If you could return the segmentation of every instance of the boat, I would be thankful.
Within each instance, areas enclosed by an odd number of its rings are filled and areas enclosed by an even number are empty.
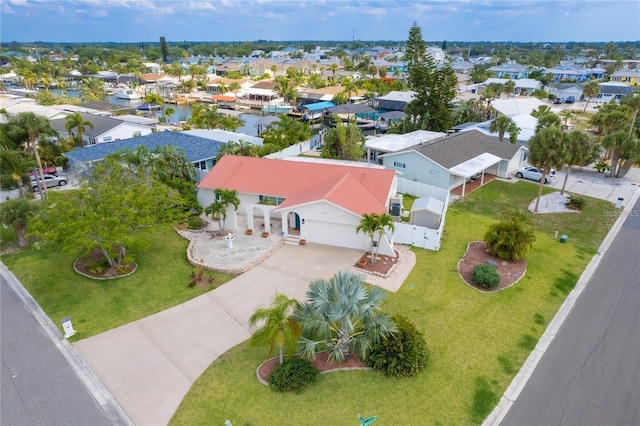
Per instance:
[[[282,102],[271,102],[263,106],[262,110],[263,114],[273,114],[278,115],[283,114],[285,115],[290,113],[293,108],[293,106],[287,104]]]
[[[130,88],[126,88],[124,89],[120,89],[115,92],[115,96],[119,99],[134,100],[140,100],[142,97],[139,93]]]

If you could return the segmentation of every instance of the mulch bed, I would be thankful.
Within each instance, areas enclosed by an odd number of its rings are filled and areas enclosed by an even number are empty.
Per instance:
[[[464,256],[458,263],[458,272],[465,282],[470,286],[484,292],[495,292],[511,286],[524,276],[526,269],[526,261],[522,260],[515,262],[503,260],[491,255],[487,250],[485,242],[479,241],[475,241],[470,243]],[[474,284],[472,278],[472,272],[475,265],[480,264],[487,263],[490,260],[496,263],[496,270],[501,279],[499,285],[492,289],[481,287]]]
[[[366,252],[356,263],[354,266],[359,269],[370,273],[377,274],[382,276],[386,276],[399,260],[399,255],[396,250],[396,258],[384,255],[377,255],[375,264],[371,262],[371,256],[370,252]]]
[[[369,368],[362,364],[359,358],[356,354],[351,355],[347,360],[341,363],[331,363],[328,359],[328,352],[317,353],[315,361],[311,359],[311,363],[321,372],[338,371],[344,369],[364,369]],[[269,375],[279,363],[279,359],[277,356],[266,361],[260,365],[257,371],[258,376],[266,383]]]
[[[80,257],[75,261],[74,266],[77,271],[87,276],[96,278],[105,279],[116,278],[131,273],[137,266],[135,262],[122,265],[127,269],[124,271],[118,272],[115,267],[111,267],[104,261],[106,260],[100,249],[94,249],[94,250]],[[97,264],[104,265],[101,274],[96,274],[92,270]]]

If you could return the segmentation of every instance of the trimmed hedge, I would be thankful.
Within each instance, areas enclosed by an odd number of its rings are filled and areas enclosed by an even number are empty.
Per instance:
[[[310,361],[300,358],[294,358],[286,360],[281,364],[277,365],[268,377],[268,383],[273,389],[280,392],[291,391],[295,391],[300,392],[306,389],[310,385],[316,382],[320,373],[318,369],[312,365]]]
[[[398,378],[407,377],[414,377],[425,367],[428,359],[428,351],[426,342],[423,335],[410,320],[401,315],[396,315],[392,317],[397,326],[397,332],[391,334],[377,343],[373,344],[366,358],[363,363],[372,368],[381,371],[385,376]]]
[[[491,288],[494,288],[498,286],[500,282],[500,277],[496,270],[492,265],[488,264],[478,264],[474,266],[472,273],[472,278],[474,283],[479,286]]]
[[[187,225],[188,229],[198,230],[204,227],[204,222],[200,217],[196,216],[191,216],[188,220]]]

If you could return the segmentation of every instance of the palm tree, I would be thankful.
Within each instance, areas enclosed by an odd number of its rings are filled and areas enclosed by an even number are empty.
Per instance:
[[[373,286],[369,290],[364,284],[362,275],[349,272],[338,272],[328,280],[318,279],[312,281],[306,294],[308,300],[302,303],[293,315],[293,319],[300,324],[301,335],[300,346],[302,355],[315,358],[317,352],[325,349],[329,351],[329,360],[333,362],[344,362],[353,352],[364,360],[372,343],[376,343],[386,336],[396,331],[395,325],[389,317],[381,312],[380,306],[386,294],[381,288]]]
[[[559,169],[566,163],[566,147],[564,135],[558,127],[549,127],[538,130],[529,142],[529,162],[533,165],[543,170],[534,211],[538,213],[539,204],[542,193],[542,190],[551,169]]]
[[[218,222],[220,230],[224,230],[224,222],[226,218],[227,214],[227,208],[225,204],[218,200],[215,200],[214,202],[205,208],[205,214],[211,215],[212,219],[219,221]]]
[[[44,117],[31,112],[24,112],[12,117],[6,124],[7,136],[18,145],[25,144],[25,150],[31,152],[34,156],[36,162],[37,168],[36,178],[43,176],[42,165],[37,143],[38,139],[42,137],[52,137],[57,136],[57,133],[52,127],[49,121]],[[37,179],[43,199],[47,197],[46,186],[41,179]]]
[[[387,229],[393,232],[395,229],[393,218],[387,213],[378,214],[374,213],[366,214],[366,213],[362,215],[361,221],[356,228],[356,233],[361,231],[370,237],[370,251],[372,254],[372,263],[377,262],[377,255],[381,239]],[[377,235],[377,241],[375,239]]]
[[[515,93],[514,92],[516,87],[516,83],[513,80],[509,79],[504,85],[505,93],[506,91],[507,97]]]
[[[6,176],[15,181],[18,187],[20,197],[24,198],[26,194],[24,187],[24,180],[29,170],[36,166],[35,161],[25,157],[22,152],[10,149],[0,144],[0,172],[3,177]]]
[[[167,107],[162,111],[162,115],[165,121],[165,124],[169,124],[170,120],[170,118],[174,115],[176,111],[175,109],[171,107]]]
[[[583,95],[585,96],[586,100],[585,106],[582,112],[586,111],[586,109],[588,105],[590,100],[595,97],[600,93],[600,87],[598,83],[594,81],[591,81],[586,83],[583,87]]]
[[[508,220],[491,225],[485,234],[484,241],[490,253],[501,259],[516,261],[522,259],[532,246],[535,241],[534,223],[529,214],[515,209],[509,210],[506,214]]]
[[[562,118],[564,122],[563,124],[563,128],[566,129],[568,128],[568,121],[571,119],[575,118],[575,114],[572,110],[568,109],[563,109],[559,114]]]
[[[83,102],[93,101],[97,101],[104,102],[108,101],[108,95],[104,87],[104,83],[102,80],[95,78],[87,78],[83,79],[80,87],[80,92]]]
[[[581,166],[588,162],[593,158],[596,147],[595,140],[583,132],[577,130],[565,135],[566,153],[566,167],[565,177],[561,191],[563,195],[566,187],[572,166]]]
[[[75,112],[65,118],[65,128],[68,132],[72,133],[72,129],[77,129],[76,138],[76,146],[80,147],[84,146],[84,142],[83,135],[85,130],[87,126],[93,129],[94,127],[93,123],[87,120],[84,120],[83,116],[79,112]]]
[[[16,234],[19,247],[25,247],[27,244],[27,237],[26,239],[28,221],[38,210],[38,204],[24,198],[18,198],[10,200],[4,202],[0,211],[0,221],[4,224],[12,226]]]
[[[536,128],[536,132],[543,129],[547,128],[554,127],[560,128],[561,124],[561,120],[559,116],[551,111],[546,112],[542,113],[537,117],[538,121]]]
[[[629,137],[632,138],[633,131],[638,114],[640,110],[640,94],[635,93],[631,95],[624,98],[622,104],[628,107],[633,111],[632,116],[631,123],[629,129]]]
[[[500,142],[503,142],[505,132],[510,131],[508,130],[516,125],[511,118],[505,115],[500,115],[491,122],[489,127],[489,131],[493,133],[498,132],[498,137]]]
[[[274,347],[277,346],[279,353],[279,363],[282,364],[284,360],[285,350],[288,357],[292,356],[295,351],[296,344],[300,334],[300,328],[298,323],[293,320],[291,316],[295,310],[299,307],[298,301],[290,298],[283,294],[277,294],[269,308],[260,307],[253,313],[249,319],[249,325],[253,328],[262,322],[262,327],[257,330],[250,338],[250,344],[255,345],[261,345],[266,344],[270,345],[268,357],[272,354]]]

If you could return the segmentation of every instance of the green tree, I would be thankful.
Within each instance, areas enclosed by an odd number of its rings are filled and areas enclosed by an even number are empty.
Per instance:
[[[212,215],[212,217],[216,217],[219,222],[220,230],[224,229],[224,222],[226,219],[228,210],[230,206],[233,206],[234,210],[237,210],[241,202],[238,196],[237,190],[216,188],[214,191],[215,200],[211,205],[206,208],[205,212]]]
[[[289,359],[295,352],[297,341],[300,335],[300,329],[299,324],[294,321],[291,316],[295,310],[299,307],[298,301],[290,298],[283,294],[276,294],[275,298],[268,308],[260,307],[253,313],[249,319],[249,323],[250,327],[254,328],[261,324],[261,327],[254,332],[250,339],[250,344],[255,345],[269,345],[269,349],[268,358],[272,354],[274,347],[277,347],[279,352],[279,363],[283,364],[285,353]]]
[[[52,194],[43,214],[33,218],[33,230],[47,243],[51,243],[70,253],[78,255],[98,249],[112,267],[120,266],[126,257],[134,261],[136,253],[148,247],[148,242],[137,235],[135,231],[144,226],[150,226],[161,221],[168,216],[167,212],[182,207],[178,192],[155,180],[151,174],[143,173],[122,163],[118,157],[107,156],[102,162],[94,164],[88,177],[82,180],[79,189]]]
[[[167,107],[162,111],[162,115],[164,119],[165,123],[165,124],[169,124],[170,122],[171,117],[175,114],[176,110],[175,109],[171,107]]]
[[[39,206],[34,202],[21,197],[3,202],[0,212],[0,221],[4,224],[12,227],[15,233],[19,247],[26,247],[27,243],[27,226],[30,219],[39,211]]]
[[[80,147],[84,146],[84,142],[83,135],[87,127],[93,129],[94,127],[93,123],[85,119],[79,112],[75,112],[65,118],[65,129],[73,135],[73,129],[76,129],[75,142],[76,140],[76,146]]]
[[[586,111],[588,105],[590,100],[596,97],[600,92],[600,87],[598,83],[594,81],[591,81],[584,84],[583,89],[583,95],[585,96],[586,100],[585,106],[582,112]]]
[[[364,138],[360,130],[357,126],[355,122],[350,122],[345,126],[339,117],[333,117],[336,123],[336,127],[326,131],[322,148],[321,155],[324,158],[329,158],[356,161],[360,160],[365,155]]]
[[[168,53],[169,51],[167,42],[165,37],[161,35],[160,40],[160,49],[162,60],[162,61],[166,63],[168,58]]]
[[[0,145],[0,173],[1,181],[3,185],[8,181],[14,182],[17,186],[19,191],[19,195],[22,199],[27,195],[24,187],[24,182],[28,179],[27,175],[29,170],[37,165],[35,161],[25,156],[23,152]]]
[[[395,324],[388,316],[381,312],[380,306],[386,294],[381,288],[373,286],[369,289],[363,284],[363,276],[349,272],[338,272],[328,280],[318,279],[312,281],[306,294],[307,299],[294,313],[293,320],[300,324],[301,336],[299,345],[303,356],[314,358],[317,352],[323,350],[329,350],[329,360],[333,362],[343,362],[354,352],[362,359],[365,359],[371,344],[379,342],[383,338],[396,330]]]
[[[597,155],[598,147],[594,138],[581,131],[577,130],[565,135],[566,158],[565,158],[567,167],[561,193],[564,194],[566,186],[571,170],[571,166],[582,166],[593,161],[595,155]]]
[[[57,133],[51,126],[50,122],[44,117],[31,112],[23,112],[9,118],[5,128],[5,134],[6,138],[12,141],[16,147],[22,147],[24,151],[33,154],[37,167],[37,176],[43,176],[42,163],[38,147],[38,139],[45,138],[56,137]],[[38,179],[41,194],[44,200],[47,196],[46,186],[42,180]]]
[[[566,147],[564,135],[558,127],[552,126],[538,130],[529,142],[529,162],[543,171],[540,181],[539,188],[534,211],[538,213],[540,199],[542,194],[542,190],[551,169],[560,169],[566,162]]]
[[[372,263],[376,263],[381,238],[385,233],[388,230],[392,232],[395,230],[393,219],[389,214],[385,213],[380,214],[374,213],[368,214],[364,213],[359,224],[356,228],[356,233],[362,232],[370,237],[370,251],[372,255]]]
[[[504,141],[504,136],[505,132],[511,132],[517,130],[514,140],[510,142],[515,143],[517,140],[517,135],[520,129],[518,128],[510,117],[504,115],[500,115],[491,122],[489,127],[489,131],[494,133],[497,132],[499,141],[502,142]],[[511,141],[511,135],[510,138]]]
[[[501,259],[516,261],[523,259],[526,254],[531,248],[535,240],[534,223],[529,214],[522,211],[510,210],[505,215],[507,220],[491,225],[485,234],[484,241],[491,254]]]
[[[80,87],[80,91],[81,97],[84,102],[96,101],[103,102],[108,102],[108,95],[106,91],[104,86],[104,82],[100,79],[94,78],[86,78],[82,80]]]

